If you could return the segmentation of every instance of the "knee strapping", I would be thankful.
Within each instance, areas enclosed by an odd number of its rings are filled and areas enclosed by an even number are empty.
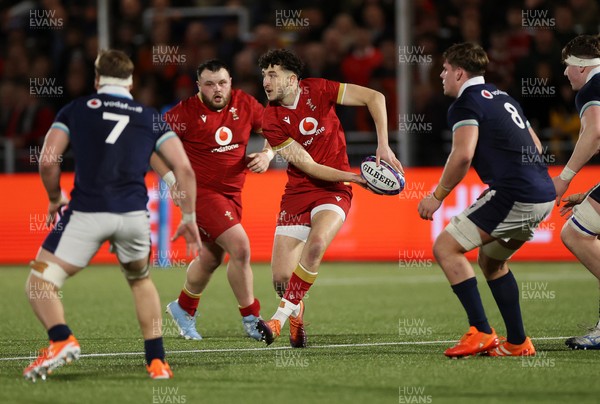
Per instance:
[[[497,260],[501,261],[505,261],[509,259],[516,251],[516,250],[508,248],[504,246],[499,242],[495,240],[481,247],[481,251],[488,257]]]
[[[127,280],[131,281],[136,280],[143,279],[149,276],[149,263],[146,263],[144,267],[140,270],[139,271],[135,270],[128,270],[121,266],[121,270],[125,276]]]
[[[31,274],[39,278],[55,285],[59,290],[63,286],[65,281],[70,275],[58,264],[51,262],[47,262],[34,260],[30,262],[31,270]]]

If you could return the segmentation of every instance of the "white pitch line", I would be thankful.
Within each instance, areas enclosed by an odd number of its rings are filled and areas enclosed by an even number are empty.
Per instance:
[[[317,345],[307,347],[311,349],[344,348],[351,347],[395,346],[406,345],[424,345],[447,344],[456,342],[456,340],[441,340],[437,341],[409,341],[387,342],[370,343],[342,344]],[[294,349],[286,345],[286,347],[272,347],[250,348],[230,348],[195,350],[184,350],[166,351],[167,354],[205,353],[242,352],[262,351],[285,350]],[[100,353],[84,354],[80,355],[81,358],[127,356],[137,356],[144,355],[144,352],[122,352],[120,353]],[[35,359],[35,357],[28,356],[26,357],[16,357],[0,358],[0,361],[5,361],[28,360]],[[539,337],[530,339],[534,340],[562,340],[569,337]]]

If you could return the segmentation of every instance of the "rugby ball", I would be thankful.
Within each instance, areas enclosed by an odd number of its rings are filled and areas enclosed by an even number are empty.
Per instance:
[[[405,180],[403,175],[397,171],[385,161],[381,160],[379,166],[376,165],[376,156],[368,156],[361,162],[360,169],[361,175],[367,182],[367,187],[374,193],[382,195],[397,195],[402,191],[405,185]]]

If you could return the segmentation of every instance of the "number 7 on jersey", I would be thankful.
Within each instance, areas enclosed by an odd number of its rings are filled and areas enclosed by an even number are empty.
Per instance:
[[[125,128],[130,121],[130,117],[127,115],[118,114],[107,112],[103,112],[102,119],[107,120],[116,121],[117,123],[109,134],[104,143],[114,144],[122,133]]]

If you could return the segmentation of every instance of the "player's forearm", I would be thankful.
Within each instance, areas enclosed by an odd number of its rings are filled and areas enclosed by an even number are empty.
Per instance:
[[[59,164],[45,163],[44,160],[40,159],[39,173],[44,187],[47,193],[48,197],[51,202],[55,202],[59,200],[61,196],[60,179],[61,172]]]
[[[434,193],[435,198],[441,201],[449,194],[458,183],[460,183],[467,173],[471,164],[471,159],[463,155],[459,155],[455,153],[451,153],[444,168],[443,172],[438,185]]]
[[[314,178],[325,181],[334,182],[351,182],[354,177],[353,173],[343,171],[327,166],[315,162],[311,155],[300,145],[297,142],[293,141],[286,147],[278,150],[278,153],[289,163],[293,165],[306,174]]]
[[[378,143],[379,146],[384,146],[388,145],[388,129],[387,114],[385,96],[381,93],[377,91],[373,91],[372,95],[368,98],[367,107],[375,124]]]
[[[266,154],[268,157],[270,162],[274,157],[274,153],[275,154],[271,146],[267,140],[265,139],[262,152]]]
[[[180,205],[181,209],[184,214],[190,214],[195,212],[196,206],[196,202],[197,190],[195,174],[191,167],[181,166],[179,167],[175,167],[173,171],[177,180],[179,188],[179,192],[181,192]]]
[[[348,172],[339,170],[334,168],[319,164],[313,161],[314,162],[298,162],[292,163],[303,172],[312,177],[320,180],[332,182],[352,182],[353,178],[353,173]]]
[[[158,154],[154,152],[151,156],[150,161],[150,165],[153,170],[159,175],[162,177],[166,174],[171,170],[170,168]]]
[[[600,147],[600,128],[595,129],[593,128],[585,128],[581,134],[577,142],[573,152],[566,166],[571,170],[578,172],[597,152]]]

